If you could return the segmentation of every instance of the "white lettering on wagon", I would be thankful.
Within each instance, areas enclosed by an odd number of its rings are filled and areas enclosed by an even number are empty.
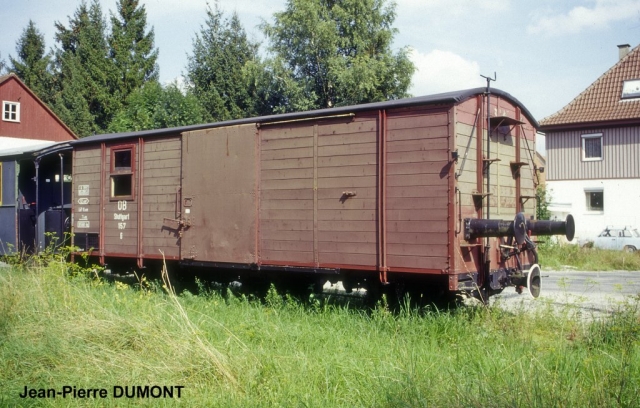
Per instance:
[[[80,205],[85,205],[89,204],[90,201],[88,197],[87,199],[86,197],[84,198],[79,198],[77,202]]]
[[[90,228],[90,221],[77,221],[77,228],[81,229],[84,228]]]
[[[78,196],[89,196],[90,194],[90,185],[78,185]]]
[[[123,222],[118,222],[118,230],[122,231],[126,229],[126,227],[127,223],[123,221],[131,220],[130,219],[130,214],[128,213],[124,214],[120,213],[114,213],[114,217],[113,219],[118,221],[122,221]],[[124,202],[118,202],[118,209],[126,209],[126,205],[126,201],[122,201]],[[123,238],[123,232],[120,232],[119,235],[120,240],[124,239]],[[124,206],[120,203],[125,203]]]

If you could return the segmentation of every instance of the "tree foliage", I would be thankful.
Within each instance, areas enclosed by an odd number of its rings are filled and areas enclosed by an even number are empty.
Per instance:
[[[50,54],[45,52],[45,43],[44,36],[37,28],[34,22],[30,20],[27,26],[24,30],[16,45],[17,57],[9,56],[11,66],[10,71],[14,72],[29,88],[45,102],[51,101],[52,96],[51,89],[53,82],[53,77],[50,71],[50,66],[52,59]]]
[[[322,108],[401,98],[406,96],[415,67],[408,57],[408,49],[403,49],[394,54],[391,48],[393,38],[397,30],[392,27],[395,17],[394,4],[387,4],[385,0],[287,0],[286,11],[275,13],[273,25],[263,24],[263,29],[270,41],[270,50],[285,64],[284,68],[304,91],[304,98],[312,102],[315,107]]]
[[[158,51],[154,44],[154,29],[147,27],[146,10],[139,0],[117,0],[115,13],[111,11],[109,22],[103,15],[99,0],[82,0],[67,24],[56,22],[54,51],[46,54],[43,34],[30,22],[16,46],[18,57],[10,60],[12,69],[79,136],[116,131],[121,132],[183,125],[400,98],[406,96],[414,66],[409,60],[407,48],[393,53],[391,46],[396,30],[392,26],[395,19],[394,4],[387,4],[386,0],[287,0],[285,11],[274,14],[275,23],[261,26],[270,42],[270,58],[262,61],[258,54],[259,44],[249,40],[237,14],[224,15],[217,0],[213,7],[207,6],[207,20],[195,37],[186,68],[186,91],[174,83],[163,87],[159,84]],[[0,73],[4,63],[0,58]]]
[[[154,48],[154,30],[147,31],[146,11],[144,5],[139,5],[139,0],[119,0],[117,4],[118,15],[111,14],[111,33],[108,39],[110,58],[113,62],[112,93],[121,103],[125,103],[128,96],[135,90],[141,88],[147,81],[158,81],[158,69],[157,64],[158,50]]]
[[[537,201],[536,212],[536,219],[543,220],[549,220],[551,215],[549,208],[548,208],[551,200],[551,196],[550,191],[547,190],[545,185],[539,185],[536,190],[536,197]]]
[[[256,115],[266,115],[309,110],[315,107],[313,101],[309,99],[300,83],[296,81],[282,61],[276,58],[264,62],[258,61],[246,65],[245,69],[247,81],[247,89],[253,102],[253,110]]]
[[[54,109],[59,116],[77,135],[84,136],[94,133],[100,133],[107,128],[111,118],[119,108],[118,101],[110,91],[110,79],[114,71],[113,63],[109,58],[109,51],[106,39],[106,24],[99,1],[93,0],[90,6],[82,2],[69,22],[69,28],[57,21],[55,25],[57,31],[55,37],[60,47],[56,50],[56,74],[59,92],[54,103]]]
[[[154,30],[147,31],[146,10],[137,0],[118,0],[117,5],[117,14],[111,13],[110,31],[98,0],[92,0],[90,5],[83,1],[78,7],[73,17],[69,18],[68,27],[56,21],[56,40],[58,45],[55,55],[55,72],[56,94],[52,102],[53,110],[80,136],[106,132],[110,127],[112,121],[122,110],[126,110],[130,95],[147,83],[157,81],[158,75],[157,59],[158,51],[154,47]]]
[[[2,57],[0,53],[0,75],[5,74],[6,70],[7,70],[7,66],[6,62]]]
[[[193,50],[192,55],[188,56],[187,75],[189,85],[208,113],[212,120],[225,120],[246,117],[254,114],[253,103],[250,93],[247,88],[247,65],[256,62],[257,58],[258,44],[249,41],[236,13],[229,17],[225,17],[217,1],[213,9],[208,5],[206,22],[193,42]]]
[[[117,132],[137,131],[191,125],[205,122],[207,114],[193,93],[188,91],[184,93],[176,82],[163,87],[157,81],[150,81],[130,94],[125,104],[126,108],[119,111],[110,124],[108,132]]]

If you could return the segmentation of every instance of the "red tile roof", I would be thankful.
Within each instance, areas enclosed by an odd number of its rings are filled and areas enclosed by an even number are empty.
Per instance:
[[[556,113],[545,118],[540,121],[541,129],[546,131],[550,128],[563,127],[569,125],[587,125],[594,122],[629,121],[634,120],[640,123],[640,98],[621,100],[623,82],[624,80],[640,79],[640,46],[637,46],[566,106]]]

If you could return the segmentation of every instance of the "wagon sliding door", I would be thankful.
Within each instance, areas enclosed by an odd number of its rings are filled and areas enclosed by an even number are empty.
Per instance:
[[[255,125],[242,125],[183,133],[182,143],[182,180],[181,211],[184,224],[181,242],[181,259],[217,263],[247,264],[256,262],[257,231],[256,172],[257,153],[256,144],[256,134],[257,130]]]

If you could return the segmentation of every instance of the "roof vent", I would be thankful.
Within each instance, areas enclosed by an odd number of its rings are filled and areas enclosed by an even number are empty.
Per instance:
[[[629,53],[630,49],[630,45],[628,44],[622,44],[617,46],[619,50],[619,60],[621,60]]]

